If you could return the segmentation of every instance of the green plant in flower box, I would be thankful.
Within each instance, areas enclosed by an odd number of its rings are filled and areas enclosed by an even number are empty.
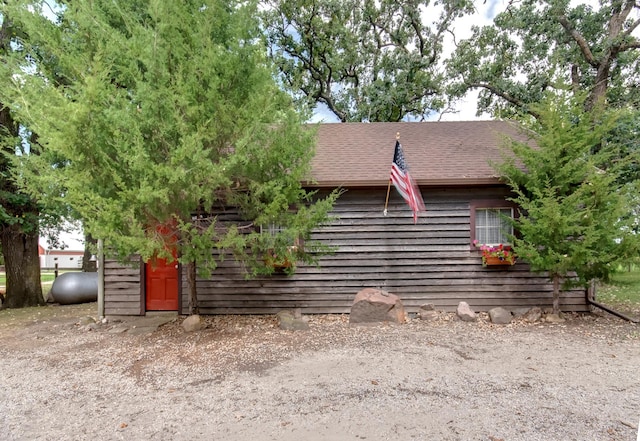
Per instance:
[[[514,265],[516,261],[516,255],[510,246],[506,246],[503,244],[494,245],[480,244],[475,239],[474,244],[482,253],[482,262],[484,266],[487,266],[492,260],[497,259],[500,264]]]

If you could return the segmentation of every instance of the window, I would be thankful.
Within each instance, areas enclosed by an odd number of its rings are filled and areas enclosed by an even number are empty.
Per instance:
[[[261,234],[269,234],[273,236],[275,236],[284,231],[285,229],[283,226],[275,224],[272,223],[265,226],[263,225],[260,226],[260,230]]]
[[[480,208],[476,210],[475,222],[476,238],[480,244],[504,244],[508,243],[508,236],[513,233],[513,228],[505,217],[513,217],[513,208]]]
[[[262,225],[260,227],[260,234],[268,234],[275,237],[282,233],[286,231],[286,227],[278,224],[270,223],[272,224]],[[303,245],[303,239],[297,237],[292,240],[291,246],[294,250]]]
[[[508,219],[517,216],[515,205],[503,200],[492,200],[490,201],[477,201],[471,203],[471,235],[472,249],[474,241],[480,244],[492,245],[505,244],[509,244],[509,236],[513,234],[513,228]]]

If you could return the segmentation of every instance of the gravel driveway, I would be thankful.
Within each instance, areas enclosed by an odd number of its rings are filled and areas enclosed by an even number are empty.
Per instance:
[[[459,322],[447,313],[432,323],[413,319],[404,325],[349,327],[347,316],[311,316],[309,331],[281,331],[274,316],[223,316],[206,318],[208,328],[194,333],[184,333],[179,318],[150,333],[123,332],[112,322],[92,330],[78,323],[78,318],[95,312],[91,304],[69,307],[46,307],[15,315],[0,310],[0,440],[388,440],[636,440],[640,415],[640,327],[606,315],[572,316],[563,324],[515,323],[504,326],[491,325],[484,318],[475,323]]]

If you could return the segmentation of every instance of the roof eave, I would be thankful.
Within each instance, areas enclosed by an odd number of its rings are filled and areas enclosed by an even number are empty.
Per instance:
[[[498,177],[474,177],[472,178],[446,179],[425,179],[416,181],[418,186],[429,187],[448,187],[471,186],[505,185]],[[310,182],[312,181],[303,182],[303,186],[314,188],[338,188],[361,187],[381,187],[389,185],[389,180],[355,180],[351,181],[328,181]]]

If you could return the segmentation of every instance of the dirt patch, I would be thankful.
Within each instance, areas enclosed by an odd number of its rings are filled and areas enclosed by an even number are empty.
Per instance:
[[[515,323],[504,326],[491,325],[484,314],[476,323],[459,322],[449,313],[432,322],[413,320],[404,325],[349,327],[347,315],[321,315],[309,317],[309,331],[281,331],[274,316],[206,316],[206,328],[190,335],[182,330],[179,317],[152,332],[138,335],[117,330],[115,322],[93,327],[78,323],[81,317],[96,315],[95,304],[0,311],[0,356],[3,374],[0,379],[0,439],[76,440],[89,438],[174,440],[213,439],[236,440],[388,440],[425,439],[452,440],[636,440],[640,408],[640,327],[605,314],[569,315],[565,324]]]

